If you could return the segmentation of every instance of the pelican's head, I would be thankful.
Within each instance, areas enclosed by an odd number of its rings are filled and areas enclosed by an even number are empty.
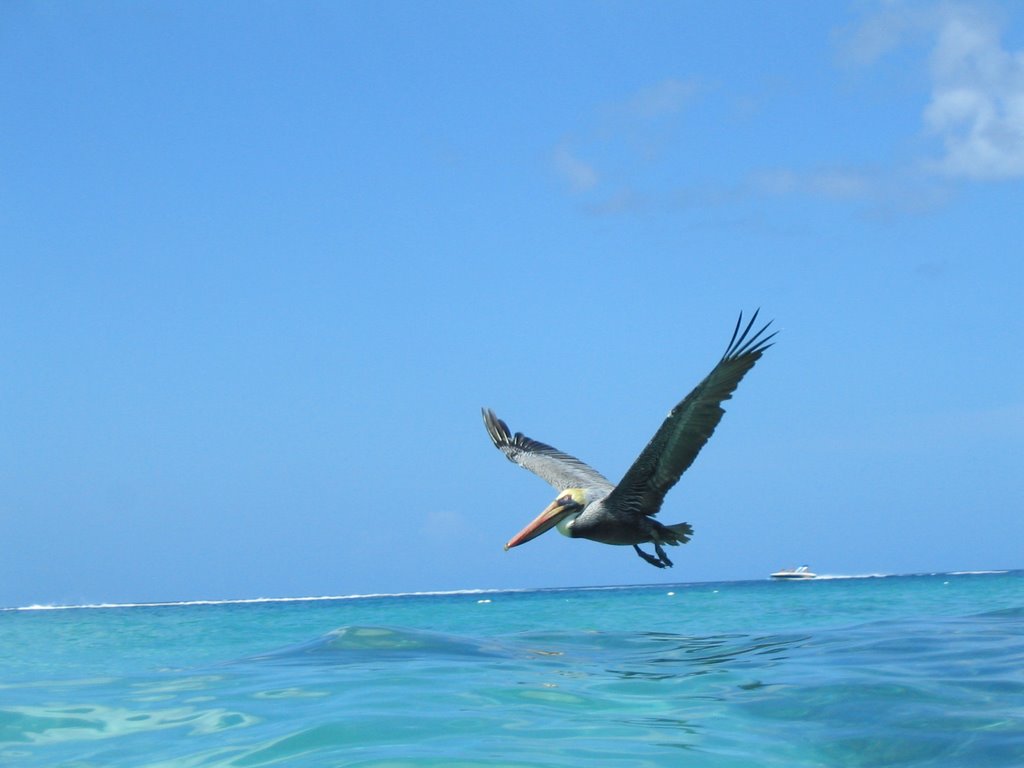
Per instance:
[[[567,536],[571,536],[570,529],[571,524],[587,504],[585,490],[575,487],[561,492],[558,497],[531,522],[505,545],[506,550],[524,543],[544,533],[557,525],[559,532]]]

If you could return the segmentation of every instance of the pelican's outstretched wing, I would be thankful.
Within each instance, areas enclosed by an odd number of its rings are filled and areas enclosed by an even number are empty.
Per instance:
[[[724,413],[720,404],[731,397],[738,384],[769,346],[775,334],[763,335],[771,323],[767,323],[751,336],[750,331],[757,317],[757,311],[740,334],[742,312],[727,350],[715,368],[679,403],[673,408],[659,429],[609,497],[607,502],[617,504],[623,511],[651,515],[657,513],[667,492],[693,462],[714,431]]]
[[[604,476],[580,460],[548,445],[531,439],[518,432],[513,435],[505,422],[498,418],[494,412],[485,408],[482,412],[485,426],[495,446],[510,460],[534,473],[560,491],[571,488],[605,487],[611,489],[612,485]]]

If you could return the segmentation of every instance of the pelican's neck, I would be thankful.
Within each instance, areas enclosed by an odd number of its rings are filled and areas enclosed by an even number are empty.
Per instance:
[[[572,524],[580,514],[580,512],[568,515],[557,523],[556,526],[558,532],[567,537],[573,538],[573,535],[571,529]]]

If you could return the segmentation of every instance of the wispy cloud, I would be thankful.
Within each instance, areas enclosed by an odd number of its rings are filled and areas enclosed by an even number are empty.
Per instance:
[[[910,67],[927,90],[920,92],[917,132],[892,136],[892,147],[880,147],[877,160],[854,164],[843,162],[841,137],[837,142],[834,162],[815,167],[752,167],[730,180],[707,178],[690,181],[681,174],[673,187],[662,165],[679,156],[685,119],[696,113],[689,109],[702,97],[722,91],[697,78],[665,78],[598,108],[589,131],[581,131],[552,150],[552,166],[590,212],[604,215],[698,207],[726,207],[757,199],[792,197],[831,201],[880,215],[928,212],[947,203],[961,183],[1024,178],[1024,50],[1015,50],[1004,44],[1002,25],[992,6],[940,0],[879,0],[856,24],[836,36],[838,58],[846,65],[864,69],[869,78],[883,78],[882,59],[899,55],[900,65]],[[897,162],[887,160],[897,147],[914,149]]]
[[[840,37],[839,55],[844,64],[869,68],[898,51],[909,54],[908,62],[917,62],[930,90],[920,116],[920,137],[930,147],[901,166],[839,167],[804,170],[781,169],[753,171],[741,187],[744,196],[797,196],[855,204],[873,212],[916,213],[931,210],[948,202],[958,181],[986,181],[1024,177],[1024,52],[1007,50],[1002,43],[1000,24],[981,7],[956,3],[889,0]]]
[[[627,182],[609,170],[609,157],[619,158],[618,169],[632,165],[636,167],[656,161],[662,148],[671,141],[666,138],[666,132],[671,136],[675,122],[702,87],[696,79],[667,78],[637,90],[621,99],[607,102],[596,109],[589,126],[576,132],[573,138],[564,138],[551,152],[551,165],[557,176],[575,193],[585,193],[597,190],[622,200],[624,190],[611,188]]]
[[[614,107],[625,116],[642,121],[648,121],[680,112],[700,90],[699,81],[695,78],[683,79],[669,78],[658,83],[645,87]]]
[[[923,38],[932,33],[936,25],[935,16],[937,6],[933,3],[916,5],[902,0],[878,3],[876,10],[863,17],[854,25],[836,31],[837,54],[841,63],[855,67],[867,67],[875,64],[882,58],[913,39]]]
[[[958,8],[945,14],[931,58],[932,98],[924,113],[924,122],[929,131],[940,138],[944,147],[944,155],[933,164],[934,169],[949,176],[976,179],[1004,179],[1024,176],[1024,51],[1007,51],[1001,43],[999,27],[973,9]]]
[[[594,166],[577,156],[567,142],[563,141],[555,149],[552,154],[552,162],[557,175],[564,180],[573,192],[585,192],[592,189],[598,185],[600,178],[598,173]]]
[[[959,3],[920,3],[887,1],[877,12],[868,16],[844,38],[839,54],[849,64],[870,66],[902,46],[925,44],[928,50],[926,71],[932,93],[922,113],[922,133],[939,141],[942,150],[922,161],[922,171],[953,179],[990,180],[1024,177],[1024,52],[1005,49],[998,20],[982,6]]]
[[[806,172],[797,172],[785,169],[770,171],[755,172],[750,178],[747,186],[751,192],[773,196],[793,194],[801,194],[837,200],[853,200],[862,199],[873,193],[876,182],[867,174],[861,171],[834,169]]]
[[[932,210],[948,201],[950,194],[949,185],[911,170],[833,168],[802,171],[782,169],[753,172],[741,189],[745,197],[771,197],[794,196],[854,204],[874,214],[901,214],[920,213]]]

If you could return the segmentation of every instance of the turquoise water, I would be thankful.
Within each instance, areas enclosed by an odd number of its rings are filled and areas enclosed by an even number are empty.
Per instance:
[[[0,764],[14,766],[373,766],[787,766],[1024,766],[1024,571],[1001,573],[821,580],[801,583],[745,582],[603,589],[481,593],[244,603],[0,611]]]

